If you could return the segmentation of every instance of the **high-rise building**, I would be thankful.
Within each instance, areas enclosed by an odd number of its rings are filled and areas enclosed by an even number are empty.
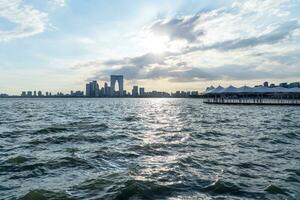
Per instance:
[[[290,88],[299,87],[300,87],[300,82],[292,82],[294,83],[290,83],[289,86]]]
[[[38,91],[38,96],[41,97],[42,96],[42,92],[40,91]]]
[[[132,92],[132,96],[137,97],[139,95],[138,90],[138,86],[133,86]]]
[[[87,83],[86,86],[86,96],[88,97],[92,96],[91,95],[90,83]]]
[[[145,96],[145,88],[139,88],[139,95],[141,96]]]
[[[111,75],[110,93],[110,97],[111,95],[112,97],[116,96],[115,85],[117,81],[119,88],[118,92],[118,96],[124,96],[124,77],[121,75]]]
[[[31,97],[32,95],[32,91],[28,91],[27,94],[28,97]]]
[[[269,87],[269,84],[266,80],[263,84],[264,87]]]
[[[24,90],[21,94],[22,97],[26,96],[26,92]]]
[[[288,85],[285,81],[284,83],[280,83],[279,86],[282,87],[287,88],[288,86]]]
[[[198,96],[198,91],[192,91],[191,94],[193,96]]]
[[[104,96],[109,96],[110,94],[110,89],[107,83],[105,81],[104,86]]]
[[[35,90],[34,92],[34,96],[36,97],[37,96],[37,92]]]
[[[99,86],[97,82],[98,81],[93,81],[87,84],[86,85],[86,96],[91,97],[99,97]]]

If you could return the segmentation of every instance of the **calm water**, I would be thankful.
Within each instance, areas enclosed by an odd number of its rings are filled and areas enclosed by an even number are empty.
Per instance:
[[[198,99],[0,99],[0,199],[273,199],[300,199],[300,107],[238,106],[205,105]]]

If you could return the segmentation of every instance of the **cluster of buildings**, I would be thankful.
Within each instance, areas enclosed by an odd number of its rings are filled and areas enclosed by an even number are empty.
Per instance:
[[[84,97],[84,92],[82,91],[75,91],[77,92],[72,91],[68,94],[65,94],[61,92],[57,92],[56,94],[52,94],[51,92],[47,92],[43,93],[42,91],[24,91],[21,93],[21,97]]]
[[[277,85],[276,85],[273,83],[269,84],[269,83],[270,82],[266,81],[262,84],[264,85],[257,85],[254,87],[260,87],[262,86],[272,88],[276,87],[291,88],[300,87],[300,82],[286,83],[288,82],[281,83]]]
[[[103,87],[100,87],[97,81],[92,81],[86,84],[86,97],[172,97],[181,98],[193,96],[197,96],[199,92],[195,91],[191,92],[178,91],[175,93],[171,93],[156,91],[146,92],[144,87],[140,87],[137,85],[133,86],[133,87],[130,92],[127,92],[124,88],[124,77],[121,75],[111,75],[110,84],[109,86],[107,82],[104,83]],[[116,91],[116,83],[118,87]]]
[[[126,91],[124,88],[124,79],[123,75],[111,75],[110,80],[110,85],[106,81],[101,88],[96,80],[92,81],[85,85],[85,91],[72,91],[67,94],[60,92],[53,94],[51,92],[33,91],[23,91],[20,96],[23,97],[63,97],[88,97],[92,98],[109,97],[149,97],[172,98],[180,98],[197,97],[211,95],[222,94],[226,94],[233,93],[231,94],[245,93],[249,94],[254,93],[291,93],[296,94],[300,89],[300,82],[286,83],[281,83],[277,85],[273,84],[266,81],[261,85],[257,85],[252,88],[245,86],[240,88],[236,88],[232,86],[225,88],[220,86],[216,88],[212,86],[207,88],[207,89],[204,93],[200,94],[196,91],[177,91],[174,93],[170,93],[158,91],[146,91],[144,87],[139,87],[138,85],[134,85],[130,91]],[[0,97],[11,97],[7,94],[0,94]]]
[[[175,93],[171,93],[160,91],[146,91],[144,87],[139,87],[138,85],[134,85],[130,91],[126,91],[124,88],[124,79],[123,75],[111,75],[110,80],[110,85],[106,81],[101,88],[96,80],[91,81],[85,85],[85,91],[70,91],[70,93],[66,93],[58,92],[54,94],[50,92],[34,91],[23,91],[20,96],[10,96],[7,94],[0,94],[0,97],[16,97],[37,98],[44,97],[48,98],[69,97],[86,97],[93,98],[116,97],[144,97],[171,98],[171,97],[178,98],[185,98],[193,96],[198,96],[198,91],[176,91]]]
[[[155,91],[149,92],[145,92],[145,88],[135,85],[130,92],[127,92],[124,88],[124,77],[121,75],[111,75],[110,80],[110,86],[106,81],[103,86],[104,87],[100,87],[97,81],[92,81],[86,84],[86,89],[85,96],[88,97],[170,97],[169,93]],[[116,88],[116,84],[117,86],[117,91]]]

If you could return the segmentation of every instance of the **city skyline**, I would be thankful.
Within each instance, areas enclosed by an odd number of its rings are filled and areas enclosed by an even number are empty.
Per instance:
[[[4,93],[0,93],[0,97],[6,98],[7,97],[91,97],[93,98],[118,97],[169,97],[189,98],[190,97],[200,97],[205,96],[206,93],[213,90],[238,90],[236,91],[243,90],[246,88],[252,88],[247,85],[243,85],[242,87],[238,88],[231,85],[224,88],[220,84],[215,87],[212,85],[206,88],[205,91],[193,90],[194,91],[186,90],[178,90],[170,92],[162,90],[148,90],[144,87],[139,85],[133,85],[131,90],[126,89],[124,86],[126,83],[124,76],[119,74],[120,75],[110,75],[110,84],[107,82],[100,83],[99,84],[97,80],[93,80],[85,84],[85,91],[79,90],[72,90],[66,93],[59,91],[54,93],[47,91],[36,90],[32,90],[22,91],[21,95],[17,95]],[[300,81],[296,82],[283,82],[278,84],[267,81],[265,81],[260,84],[256,84],[253,88],[257,88],[261,90],[268,91],[272,91],[265,88],[271,88],[276,89],[273,91],[279,91],[289,93],[290,90],[285,90],[292,87],[292,89],[297,88],[297,93],[300,86]],[[291,91],[295,92],[294,90]]]
[[[41,2],[34,0],[3,0],[0,4],[0,93],[19,95],[21,91],[37,89],[54,93],[59,92],[68,92],[72,90],[84,90],[83,85],[91,80],[108,81],[109,74],[123,74],[127,80],[124,88],[130,88],[135,85],[142,85],[150,90],[161,90],[169,92],[180,90],[201,91],[212,85],[236,86],[255,85],[266,80],[278,84],[282,82],[297,82],[300,76],[300,45],[299,0],[247,0],[203,1],[189,0],[141,1],[137,2],[116,0],[108,2],[99,1],[67,0],[48,0]]]

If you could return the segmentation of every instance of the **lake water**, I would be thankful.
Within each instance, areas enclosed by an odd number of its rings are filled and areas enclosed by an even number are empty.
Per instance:
[[[0,199],[172,199],[300,199],[300,107],[285,106],[238,106],[206,105],[199,99],[0,99]]]

